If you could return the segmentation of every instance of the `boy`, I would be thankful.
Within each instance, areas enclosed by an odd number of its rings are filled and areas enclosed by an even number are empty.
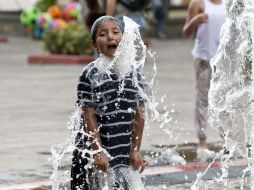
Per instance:
[[[112,190],[121,187],[128,190],[132,184],[127,184],[124,178],[118,179],[122,169],[132,167],[132,169],[141,173],[144,169],[146,163],[139,152],[141,143],[144,125],[144,101],[139,95],[138,88],[133,82],[134,72],[129,72],[123,77],[119,76],[108,64],[114,59],[117,48],[122,38],[122,30],[116,18],[109,16],[102,16],[96,20],[91,29],[92,42],[91,43],[92,47],[100,53],[100,57],[85,67],[80,77],[78,85],[78,98],[77,102],[78,106],[82,108],[83,114],[83,121],[84,130],[89,136],[90,144],[88,148],[84,135],[78,133],[78,138],[77,149],[73,152],[72,177],[71,185],[72,189],[97,189],[101,188],[98,178],[94,177],[95,171],[102,171],[107,173],[113,170],[117,177],[112,184],[108,184]],[[83,150],[90,148],[94,151],[93,158],[93,169],[85,170],[88,163],[88,159],[84,158],[84,156],[89,158],[89,154],[82,155],[82,153],[79,149]],[[139,72],[137,76],[139,83],[143,79]]]
[[[222,0],[191,0],[188,9],[188,15],[185,24],[183,28],[183,32],[186,37],[190,37],[195,35],[195,44],[193,49],[192,54],[195,59],[196,80],[197,98],[196,102],[195,119],[195,124],[198,129],[198,135],[199,141],[197,151],[197,160],[204,162],[215,157],[215,152],[208,149],[206,141],[207,136],[206,134],[206,130],[208,123],[208,92],[210,87],[211,73],[210,61],[215,54],[219,45],[219,39],[221,27],[225,20],[225,8]]]

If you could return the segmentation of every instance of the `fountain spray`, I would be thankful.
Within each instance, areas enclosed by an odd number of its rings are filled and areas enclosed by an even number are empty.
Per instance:
[[[253,50],[254,30],[254,0],[226,0],[226,11],[227,17],[221,31],[220,41],[220,45],[215,56],[211,62],[211,66],[213,71],[210,90],[209,93],[209,111],[210,117],[209,121],[212,126],[218,128],[223,137],[225,142],[224,147],[225,150],[231,153],[227,156],[232,156],[234,151],[240,152],[243,157],[249,160],[251,167],[249,169],[251,172],[251,189],[254,189],[254,137],[253,120],[254,113],[253,102],[254,98],[253,75],[253,69],[252,65],[254,56]],[[249,152],[248,144],[251,148]],[[226,154],[221,157],[225,158]],[[250,152],[252,156],[248,156]]]

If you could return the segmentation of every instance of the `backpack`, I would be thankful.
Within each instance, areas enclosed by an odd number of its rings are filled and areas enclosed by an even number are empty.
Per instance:
[[[137,11],[145,9],[149,4],[150,4],[151,0],[120,0],[118,1],[128,9],[131,11]]]

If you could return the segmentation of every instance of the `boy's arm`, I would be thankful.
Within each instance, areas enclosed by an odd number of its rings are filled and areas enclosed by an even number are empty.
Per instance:
[[[89,140],[90,140],[92,149],[94,150],[98,150],[101,146],[101,142],[99,132],[98,125],[95,117],[94,110],[93,108],[89,107],[84,107],[83,109],[84,117],[85,119],[83,120],[87,123],[84,124],[85,128],[85,132],[92,136]]]
[[[142,157],[139,151],[140,151],[140,148],[143,134],[144,124],[144,105],[137,107],[136,110],[135,116],[134,127],[132,137],[132,148],[130,154],[130,158],[131,164],[134,170],[139,170],[140,173],[143,172],[144,168],[145,168],[146,162]]]
[[[188,13],[185,24],[183,28],[183,33],[185,37],[189,37],[193,35],[195,32],[198,25],[202,23],[207,22],[208,18],[207,14],[204,13],[204,4],[203,0],[191,0],[191,1],[188,7]]]
[[[91,147],[93,150],[97,150],[101,148],[102,146],[98,125],[95,115],[94,109],[90,107],[84,107],[83,109],[84,117],[85,119],[83,120],[87,123],[84,124],[85,128],[85,132],[92,136],[88,139],[91,143]],[[94,155],[94,167],[105,172],[107,172],[109,169],[109,162],[107,156],[102,152],[100,152]]]
[[[137,107],[135,111],[136,111],[134,121],[134,127],[132,139],[132,151],[138,151],[140,150],[143,133],[144,125],[144,109],[145,111],[144,105]]]

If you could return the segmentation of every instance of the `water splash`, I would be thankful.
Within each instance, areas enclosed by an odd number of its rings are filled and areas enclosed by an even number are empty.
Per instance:
[[[254,56],[253,46],[254,34],[254,0],[226,0],[226,13],[227,17],[221,31],[220,41],[220,45],[216,54],[210,63],[213,71],[209,95],[209,111],[210,117],[209,122],[212,127],[216,127],[223,137],[225,142],[225,149],[230,153],[225,155],[223,150],[219,156],[222,161],[222,174],[219,178],[215,179],[215,182],[224,184],[225,188],[227,184],[228,168],[228,161],[234,156],[234,152],[239,151],[243,158],[247,158],[253,164],[254,153],[253,149],[254,145],[253,142],[254,137],[253,118],[254,114],[253,107],[254,94],[253,79],[253,69],[252,65]],[[201,174],[191,189],[199,189],[200,180],[202,176]],[[249,150],[248,145],[252,145],[252,158],[249,157]],[[252,173],[252,180],[251,189],[254,189],[254,178]],[[254,167],[250,170],[254,173]],[[246,173],[250,168],[245,171]]]
[[[253,2],[248,0],[228,0],[226,4],[227,9],[227,18],[221,33],[221,43],[217,53],[212,62],[213,72],[210,91],[209,92],[209,110],[211,115],[210,120],[212,126],[222,128],[226,137],[225,142],[228,149],[235,146],[247,154],[246,145],[249,141],[250,137],[250,123],[249,114],[251,102],[251,85],[252,81],[251,76],[252,54],[252,50],[251,21],[250,17],[254,10],[249,8],[253,6]]]
[[[125,27],[122,39],[116,51],[114,59],[110,59],[102,55],[94,62],[99,70],[99,72],[110,74],[115,73],[117,74],[119,79],[124,81],[127,74],[132,72],[134,77],[132,82],[138,89],[139,94],[146,102],[146,115],[145,113],[146,129],[150,122],[157,121],[161,122],[160,127],[163,129],[171,120],[169,112],[165,109],[165,113],[160,114],[156,107],[160,104],[159,103],[154,95],[152,90],[156,74],[157,74],[157,69],[153,52],[149,49],[147,50],[139,33],[138,25],[130,19],[124,16]],[[70,179],[70,169],[66,170],[66,165],[71,165],[72,153],[76,148],[76,138],[78,134],[88,137],[91,135],[84,132],[81,123],[83,123],[82,113],[82,109],[77,106],[68,123],[67,127],[71,132],[65,143],[58,145],[52,146],[52,152],[53,172],[51,178],[53,183],[52,188],[54,190],[60,190],[59,182],[63,177]],[[114,171],[112,170],[107,174],[100,172],[100,179],[108,179],[103,182],[104,186],[103,190],[107,190],[116,179],[120,176],[124,176],[125,179],[134,185],[128,188],[131,190],[144,190],[144,184],[142,181],[142,175],[127,168]],[[143,68],[148,59],[154,63],[154,72],[151,78],[146,80],[145,87],[139,85],[138,74],[143,72]],[[86,170],[92,167],[93,160],[93,156],[86,157],[87,153],[90,155],[96,154],[97,152],[102,151],[110,157],[106,150],[100,147],[98,151],[78,150],[82,155],[82,157],[86,158],[88,162],[85,167]],[[121,92],[122,88],[119,88],[119,92]],[[96,83],[100,81],[92,81]],[[88,145],[91,143],[87,141]]]
[[[52,181],[52,190],[59,190],[59,183],[60,179],[65,178],[70,179],[70,173],[65,171],[61,172],[61,168],[64,167],[66,162],[70,162],[72,157],[72,153],[75,148],[76,148],[75,144],[75,140],[77,135],[81,128],[82,116],[81,118],[82,110],[78,107],[75,111],[71,116],[70,120],[67,124],[67,128],[72,131],[72,132],[68,138],[66,139],[65,143],[52,146],[51,148],[51,152],[52,154],[51,158],[53,169],[53,170],[52,174],[50,178]]]

